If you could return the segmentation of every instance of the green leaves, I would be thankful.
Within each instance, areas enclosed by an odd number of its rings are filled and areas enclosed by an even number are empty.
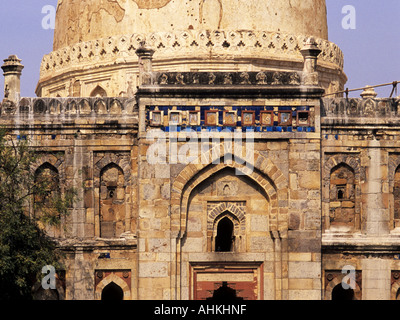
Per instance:
[[[9,299],[32,299],[32,286],[41,276],[42,267],[48,265],[59,266],[59,262],[62,257],[54,240],[46,235],[45,230],[48,226],[59,227],[68,215],[77,195],[76,189],[63,187],[63,193],[56,172],[52,175],[40,175],[32,169],[33,164],[40,162],[40,155],[31,148],[28,141],[14,141],[4,130],[0,129],[0,300]]]

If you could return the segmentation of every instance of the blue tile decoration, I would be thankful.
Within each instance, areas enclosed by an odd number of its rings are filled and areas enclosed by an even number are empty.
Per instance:
[[[158,106],[159,110],[164,112],[164,115],[167,115],[169,110],[172,109],[172,106],[159,106],[159,108]]]
[[[242,128],[243,132],[254,132],[254,130],[255,132],[254,127],[244,127]]]
[[[164,112],[164,117],[168,116],[169,111],[173,110],[182,111],[182,121],[181,125],[183,131],[189,131],[191,130],[199,132],[203,130],[219,132],[223,131],[227,131],[231,132],[240,127],[245,133],[251,130],[257,132],[284,132],[289,133],[296,132],[315,132],[315,127],[311,126],[296,126],[297,114],[300,111],[312,111],[311,107],[307,106],[271,106],[253,105],[245,106],[243,105],[231,106],[167,106],[146,106],[146,119],[150,122],[150,112],[157,110]],[[261,111],[272,111],[274,116],[277,117],[281,111],[291,112],[293,122],[293,126],[281,126],[278,121],[273,121],[272,126],[260,124]],[[236,126],[232,127],[228,126],[224,126],[223,121],[224,110],[231,110],[236,111],[238,119]],[[255,115],[255,123],[253,127],[248,127],[243,128],[240,119],[244,110],[253,111]],[[218,126],[205,126],[205,110],[218,110]],[[188,124],[188,115],[185,111],[194,111],[198,110],[200,114],[200,121],[199,126]],[[163,130],[170,132],[172,129],[166,126]],[[181,128],[177,129],[178,133],[181,129]]]
[[[309,111],[309,107],[303,106],[298,107],[296,108],[298,112],[299,111]]]

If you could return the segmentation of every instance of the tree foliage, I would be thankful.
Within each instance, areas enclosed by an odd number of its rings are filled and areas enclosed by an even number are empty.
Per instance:
[[[45,275],[40,272],[45,265],[53,265],[56,269],[60,267],[61,255],[54,240],[45,233],[46,226],[61,227],[61,223],[67,216],[75,200],[77,192],[72,188],[66,188],[61,194],[51,177],[42,174],[39,179],[36,172],[31,169],[39,156],[29,145],[29,141],[23,140],[16,141],[1,128],[0,133],[0,300],[19,299],[32,299],[32,285]]]

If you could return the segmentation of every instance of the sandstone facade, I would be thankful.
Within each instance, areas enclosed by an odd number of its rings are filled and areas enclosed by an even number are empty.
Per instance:
[[[399,98],[378,99],[370,87],[357,100],[323,94],[342,90],[346,80],[343,70],[343,57],[339,48],[326,39],[325,1],[269,1],[268,10],[260,10],[263,1],[190,1],[179,7],[177,1],[105,1],[93,1],[59,1],[54,52],[44,57],[36,98],[19,98],[19,78],[23,67],[16,55],[6,59],[3,67],[7,89],[0,107],[0,125],[10,129],[16,139],[29,139],[42,158],[32,168],[39,174],[49,174],[59,185],[59,193],[66,184],[79,187],[79,196],[63,229],[48,230],[66,254],[63,270],[57,270],[58,283],[54,298],[85,300],[115,298],[128,300],[211,299],[222,292],[236,299],[268,300],[325,299],[398,299],[400,295],[400,214],[398,208],[400,200]],[[231,4],[236,4],[243,14],[239,17],[232,11]],[[154,17],[175,17],[174,24]],[[47,296],[37,285],[37,297]]]
[[[324,89],[334,92],[344,88],[347,78],[343,71],[343,55],[339,47],[328,41],[326,14],[326,5],[324,0],[289,1],[271,0],[267,1],[257,0],[194,0],[183,2],[174,0],[168,1],[71,1],[59,1],[54,40],[54,51],[44,57],[41,65],[39,82],[35,93],[40,97],[94,97],[98,96],[133,97],[139,83],[138,59],[135,52],[143,41],[156,50],[153,69],[161,72],[220,71],[300,71],[304,67],[301,51],[308,37],[314,37],[323,52],[319,60],[320,84]]]

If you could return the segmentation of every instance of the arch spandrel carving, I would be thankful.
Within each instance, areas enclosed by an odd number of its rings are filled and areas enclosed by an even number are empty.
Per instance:
[[[288,185],[287,180],[283,174],[275,164],[269,159],[259,152],[255,152],[254,163],[254,170],[248,170],[248,167],[235,162],[228,164],[223,163],[223,156],[219,164],[214,164],[211,162],[207,164],[190,164],[183,169],[177,177],[174,182],[171,189],[171,226],[173,233],[175,232],[176,236],[183,237],[186,231],[187,225],[187,215],[189,199],[191,193],[198,185],[213,175],[222,170],[228,168],[242,170],[248,173],[247,177],[251,180],[263,190],[267,196],[271,206],[270,215],[270,225],[271,231],[276,230],[287,230],[288,221],[286,216],[279,217],[278,199],[285,193],[286,195]],[[212,149],[209,154],[213,154]]]

